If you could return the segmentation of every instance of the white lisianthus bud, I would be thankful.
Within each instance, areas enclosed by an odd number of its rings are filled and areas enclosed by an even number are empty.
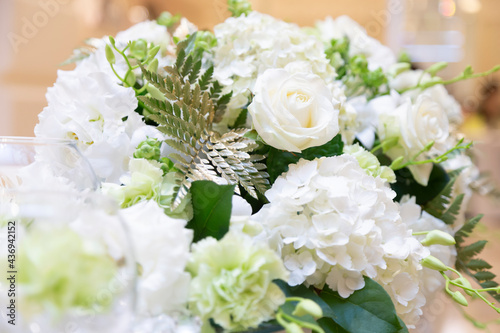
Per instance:
[[[424,267],[438,271],[446,271],[449,269],[448,268],[442,261],[435,257],[431,255],[430,255],[425,258],[421,260],[421,263]]]
[[[426,235],[425,239],[420,242],[425,246],[436,245],[441,245],[450,246],[456,244],[454,237],[447,233],[439,230],[434,230],[430,232]]]
[[[311,300],[307,299],[304,299],[298,303],[292,315],[297,316],[311,315],[312,316],[316,318],[320,318],[323,316],[323,312],[320,306],[315,302]]]
[[[455,291],[455,292],[451,294],[453,300],[457,303],[463,306],[468,306],[468,303],[463,294],[459,291]]]
[[[284,69],[268,69],[258,78],[255,87],[255,96],[248,109],[252,117],[254,127],[266,143],[276,148],[294,152],[300,152],[307,148],[324,144],[331,140],[339,131],[339,103],[335,103],[331,92],[327,87],[323,79],[309,71],[300,72],[297,68],[301,64],[291,63]]]

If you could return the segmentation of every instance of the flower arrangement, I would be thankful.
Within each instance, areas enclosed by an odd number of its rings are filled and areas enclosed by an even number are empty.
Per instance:
[[[117,200],[132,236],[138,270],[138,332],[149,332],[148,320],[165,315],[171,322],[164,332],[176,332],[186,319],[192,332],[269,332],[283,330],[293,333],[308,329],[314,332],[405,332],[418,326],[427,304],[442,290],[458,304],[467,307],[469,297],[480,298],[499,313],[491,298],[500,299],[490,265],[477,257],[486,242],[469,243],[467,237],[482,217],[466,220],[464,213],[476,169],[467,152],[472,144],[457,131],[461,120],[461,108],[443,86],[449,83],[490,74],[500,68],[477,74],[469,67],[454,79],[444,80],[437,75],[447,64],[438,63],[425,70],[413,70],[348,17],[328,18],[307,29],[252,10],[247,0],[229,0],[230,17],[212,31],[201,31],[184,18],[164,13],[158,20],[140,23],[114,36],[94,40],[74,54],[75,70],[59,72],[55,85],[47,93],[48,106],[41,112],[35,131],[37,137],[54,137],[74,140],[102,182],[100,191]],[[47,251],[71,242],[77,256],[89,256],[67,230]],[[49,291],[33,300],[55,303],[57,296]],[[109,275],[109,269],[100,268],[107,258],[85,257],[97,263],[100,270]],[[76,295],[58,306],[71,306],[82,290],[70,291]],[[83,292],[92,289],[82,281]]]

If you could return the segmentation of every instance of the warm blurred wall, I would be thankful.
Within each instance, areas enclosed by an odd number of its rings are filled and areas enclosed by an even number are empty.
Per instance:
[[[181,13],[201,28],[211,28],[228,16],[225,0],[36,0],[0,0],[0,135],[30,135],[37,120],[36,116],[46,104],[44,95],[47,88],[54,83],[60,63],[68,57],[76,46],[81,45],[86,37],[100,37],[106,34],[113,34],[125,28],[143,15],[146,8],[153,18],[164,10],[176,13]],[[313,24],[315,20],[328,16],[349,15],[366,27],[372,36],[383,39],[386,22],[385,8],[388,0],[252,0],[254,9],[303,25]],[[479,70],[484,70],[500,62],[500,21],[497,16],[500,11],[500,0],[482,0],[483,8],[475,20],[474,33],[474,43],[467,44],[477,49],[473,66]],[[477,90],[470,93],[477,95]]]

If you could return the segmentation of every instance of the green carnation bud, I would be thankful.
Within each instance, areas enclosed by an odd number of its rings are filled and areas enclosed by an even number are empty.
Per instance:
[[[107,61],[112,65],[116,63],[116,59],[113,51],[109,45],[107,44],[106,43],[105,49],[105,53]]]
[[[429,256],[421,260],[421,263],[424,267],[438,271],[447,271],[448,267],[441,261],[435,257],[431,255],[429,255]]]
[[[139,59],[141,60],[146,58],[147,56],[148,50],[148,46],[146,40],[142,39],[138,39],[140,40],[133,41],[131,44],[130,49],[130,53],[134,58]]]
[[[310,315],[316,318],[319,318],[323,317],[323,312],[321,308],[317,303],[313,301],[308,299],[304,299],[298,303],[292,315],[300,317],[306,315]]]
[[[160,148],[161,146],[161,142],[154,138],[149,138],[140,143],[137,148],[133,155],[135,159],[136,158],[143,158],[145,159],[159,161],[161,156],[161,152]]]
[[[426,71],[428,73],[432,76],[434,76],[440,71],[444,69],[448,66],[448,63],[446,62],[439,62],[430,66]]]
[[[462,277],[454,280],[452,281],[466,288],[468,288],[473,289],[471,284],[470,283],[466,278]],[[475,294],[475,292],[465,289],[464,288],[465,293],[466,293],[470,296],[474,296]]]
[[[228,9],[232,14],[233,17],[238,17],[242,15],[247,15],[252,11],[250,2],[247,0],[228,0]]]
[[[436,245],[442,245],[449,246],[457,244],[454,238],[454,237],[447,233],[439,230],[432,230],[434,231],[430,231],[426,236],[425,239],[420,242],[425,246]]]
[[[453,300],[457,303],[463,306],[468,306],[468,303],[463,294],[459,291],[456,291],[451,294]]]

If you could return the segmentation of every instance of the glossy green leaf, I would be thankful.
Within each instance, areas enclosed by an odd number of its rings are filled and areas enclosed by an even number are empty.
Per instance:
[[[192,183],[190,191],[192,196],[193,212],[193,218],[186,226],[194,231],[194,243],[208,236],[220,239],[228,232],[232,206],[232,198],[234,191],[234,185],[219,185],[210,181],[196,181]]]

